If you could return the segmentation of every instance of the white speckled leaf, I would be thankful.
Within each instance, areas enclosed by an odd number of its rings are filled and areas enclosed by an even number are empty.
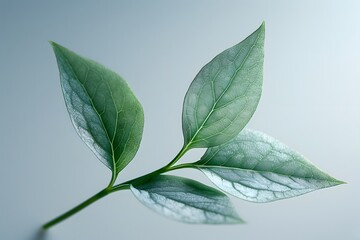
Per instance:
[[[219,224],[224,224],[243,223],[235,211],[228,197],[222,193],[215,189],[190,179],[175,176],[165,175],[161,175],[153,178],[147,183],[134,186],[131,186],[131,190],[137,199],[146,206],[159,213],[167,217],[180,221],[188,223]]]
[[[222,52],[202,68],[191,84],[184,100],[182,122],[185,145],[189,148],[211,147],[222,144],[236,136],[246,125],[256,110],[261,95],[262,87],[265,29],[264,22],[257,30],[240,43]]]
[[[334,186],[343,183],[318,169],[301,155],[273,138],[266,135],[260,132],[251,130],[243,130],[240,134],[230,141],[220,146],[209,148],[202,158],[195,164],[217,187],[230,194],[245,200],[256,202],[268,202],[296,196],[310,192],[319,189]]]
[[[141,105],[125,81],[119,75],[99,64],[91,60],[84,58],[69,50],[55,43],[51,43],[57,60],[59,69],[62,89],[66,106],[75,129],[80,137],[99,159],[102,162],[116,174],[120,172],[134,157],[139,147],[142,136],[144,121],[143,111]]]

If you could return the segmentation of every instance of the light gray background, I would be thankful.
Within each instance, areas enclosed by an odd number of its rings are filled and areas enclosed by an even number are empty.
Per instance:
[[[0,239],[43,239],[50,240],[101,239],[274,239],[280,240],[315,239],[360,239],[359,219],[360,183],[359,165],[360,127],[359,61],[360,53],[360,1],[352,1],[129,1],[2,1],[0,3],[0,107],[1,111],[0,138]],[[120,181],[146,173],[167,163],[177,152],[182,145],[181,112],[183,97],[190,83],[200,68],[221,51],[240,41],[257,28],[264,19],[266,23],[266,36],[263,97],[249,126],[274,136],[305,155],[315,164],[335,177],[348,182],[348,184],[311,193],[297,198],[266,204],[256,204],[232,199],[241,216],[248,221],[246,225],[219,226],[189,225],[169,220],[154,213],[137,202],[130,192],[119,192],[94,204],[75,216],[51,229],[44,237],[38,231],[41,224],[74,206],[104,187],[109,181],[110,171],[100,163],[80,140],[73,129],[64,105],[55,58],[47,41],[52,40],[113,69],[126,79],[142,103],[145,110],[146,122],[141,147],[135,159],[120,175]],[[210,183],[199,172],[182,170],[176,173]],[[188,153],[183,161],[196,160],[203,151],[199,150]]]

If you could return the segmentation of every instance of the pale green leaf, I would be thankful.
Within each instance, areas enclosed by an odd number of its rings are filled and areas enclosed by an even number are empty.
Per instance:
[[[155,211],[167,217],[180,221],[188,223],[222,224],[242,223],[242,221],[235,211],[228,197],[217,190],[193,180],[180,177],[165,175],[161,175],[153,178],[149,181],[139,185],[131,186],[131,190],[137,199],[146,206]]]
[[[240,43],[226,50],[218,55],[210,62],[202,68],[191,84],[184,100],[182,120],[185,145],[188,148],[216,146],[222,144],[236,136],[246,125],[254,113],[258,104],[261,94],[262,89],[263,69],[265,27],[263,23],[257,30]]]
[[[142,135],[144,122],[143,110],[139,102],[125,81],[119,75],[99,64],[91,60],[84,58],[69,50],[55,43],[51,43],[55,53],[59,69],[62,89],[67,109],[73,124],[79,136],[103,163],[114,172],[117,174],[132,160],[138,150]]]
[[[334,186],[343,183],[318,169],[301,155],[273,138],[257,131],[248,130],[244,130],[232,140],[220,146],[209,148],[200,161],[195,164],[200,170],[204,172],[215,185],[226,192],[242,199],[255,202],[268,202],[301,195],[319,189]]]

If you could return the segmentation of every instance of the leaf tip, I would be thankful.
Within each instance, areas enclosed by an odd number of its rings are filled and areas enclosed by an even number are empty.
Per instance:
[[[53,47],[55,47],[57,44],[58,46],[58,44],[51,40],[49,40],[48,43]]]
[[[347,182],[341,180],[337,180],[336,178],[336,181],[337,185],[348,184]]]
[[[233,216],[231,216],[231,221],[227,223],[240,224],[246,224],[247,222],[240,217],[237,213],[235,210]]]
[[[53,41],[50,40],[48,41],[51,46],[52,47],[54,51],[64,49],[64,47],[57,43]]]
[[[60,48],[58,47],[62,47],[60,45],[53,41],[50,40],[48,41],[56,55],[56,50]]]
[[[259,28],[260,31],[265,31],[265,21],[262,21],[262,23]]]
[[[329,183],[330,183],[330,186],[328,187],[332,187],[345,184],[349,184],[346,182],[341,180],[335,179],[337,178],[330,177],[331,179]]]
[[[349,184],[347,182],[340,180],[330,176],[332,184],[332,186],[335,186],[345,184]]]
[[[247,224],[247,222],[242,219],[239,217],[237,218],[235,223],[238,224]]]

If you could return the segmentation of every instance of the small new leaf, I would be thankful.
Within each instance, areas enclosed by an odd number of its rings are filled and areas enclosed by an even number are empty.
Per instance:
[[[339,181],[318,169],[301,155],[273,138],[257,131],[247,130],[243,130],[240,134],[226,144],[208,149],[202,158],[195,164],[217,187],[230,194],[245,200],[256,202],[268,202],[301,195],[315,190],[342,184],[343,182]]]
[[[237,135],[246,125],[256,110],[261,94],[262,89],[265,27],[263,23],[257,30],[240,43],[226,50],[218,55],[210,62],[202,68],[191,84],[184,100],[182,121],[184,138],[186,148],[199,148],[216,146],[225,143]]]
[[[139,185],[131,186],[131,190],[137,199],[146,206],[159,213],[167,217],[180,221],[188,223],[219,224],[226,224],[241,223],[243,222],[236,213],[228,197],[222,193],[215,189],[190,179],[175,176],[163,175],[159,175],[147,182]]]
[[[64,47],[52,42],[59,69],[62,89],[67,109],[73,124],[77,132],[80,137],[101,161],[117,175],[134,157],[139,147],[142,135],[144,122],[144,117],[142,107],[137,99],[125,81],[119,75],[99,64],[91,60],[82,57]]]

